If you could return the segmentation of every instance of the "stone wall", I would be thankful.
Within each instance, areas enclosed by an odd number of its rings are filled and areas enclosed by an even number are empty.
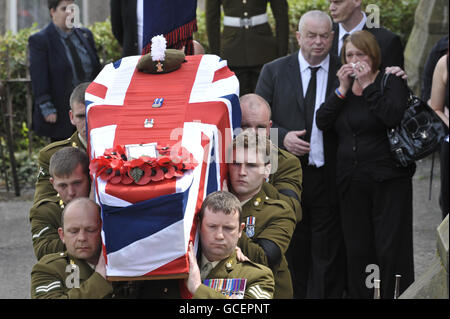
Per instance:
[[[449,278],[448,274],[449,242],[449,218],[448,214],[444,220],[437,229],[436,234],[437,245],[436,256],[429,269],[410,286],[400,297],[400,299],[449,299]]]
[[[6,2],[5,0],[1,0],[0,2],[0,34],[4,34],[6,30],[6,15],[1,13],[5,13],[6,11]]]
[[[448,34],[449,10],[449,0],[420,0],[415,13],[415,23],[407,44],[405,50],[405,69],[408,75],[408,83],[411,88],[416,94],[420,94],[421,84],[421,75],[423,71],[426,60],[431,49],[436,42],[443,36]]]

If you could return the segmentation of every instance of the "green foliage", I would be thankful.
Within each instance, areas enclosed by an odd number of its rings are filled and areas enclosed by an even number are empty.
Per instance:
[[[201,10],[197,10],[197,20],[198,30],[194,35],[194,39],[203,45],[204,48],[206,53],[210,52],[209,51],[209,45],[208,38],[206,33],[206,29],[205,12]]]
[[[100,60],[100,63],[103,65],[113,62],[121,58],[121,54],[122,50],[118,42],[113,35],[112,32],[110,18],[103,22],[97,22],[91,26],[88,27],[93,34],[95,43]]]

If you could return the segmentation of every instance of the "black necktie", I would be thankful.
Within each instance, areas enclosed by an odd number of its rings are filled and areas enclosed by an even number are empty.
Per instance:
[[[311,76],[305,97],[305,101],[306,121],[305,125],[306,129],[306,134],[305,139],[308,143],[310,140],[313,120],[315,109],[316,98],[317,82],[317,72],[321,67],[309,67],[311,71]]]
[[[81,82],[85,81],[85,72],[82,66],[82,63],[77,51],[77,50],[69,37],[69,36],[64,38],[66,44],[69,49],[74,65],[76,74],[79,82]]]
[[[344,46],[344,43],[346,39],[350,34],[348,33],[346,33],[343,37],[342,42]],[[343,45],[341,48],[341,51],[339,52],[339,56],[341,56]]]

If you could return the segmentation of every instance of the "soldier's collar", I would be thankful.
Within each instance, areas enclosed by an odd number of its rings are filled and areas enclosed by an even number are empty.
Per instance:
[[[261,210],[265,200],[266,200],[267,197],[262,187],[261,187],[260,191],[249,200],[246,203],[246,205],[252,207],[252,209],[259,210]],[[242,207],[244,206],[243,204]]]

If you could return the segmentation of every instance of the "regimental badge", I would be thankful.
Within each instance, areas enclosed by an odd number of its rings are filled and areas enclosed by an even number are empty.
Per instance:
[[[158,74],[159,73],[164,71],[163,68],[163,63],[162,65],[161,61],[157,61],[159,62],[156,64]]]
[[[163,105],[164,99],[165,98],[156,98],[154,101],[154,102],[152,106],[154,108],[159,108]]]
[[[248,217],[247,216],[246,223],[246,233],[249,238],[252,238],[255,234],[255,220],[256,218],[252,216]]]
[[[41,167],[40,166],[37,178],[39,178],[41,176],[45,176],[46,175],[43,168]]]
[[[144,127],[147,128],[153,128],[154,124],[154,120],[153,118],[149,119],[147,119],[149,118],[145,119],[144,123]]]

